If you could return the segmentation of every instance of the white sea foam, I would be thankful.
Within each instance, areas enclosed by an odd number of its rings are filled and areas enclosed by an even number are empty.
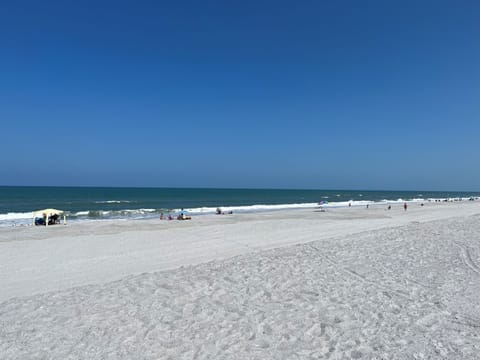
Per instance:
[[[123,200],[104,200],[102,201],[95,201],[95,203],[100,204],[104,204],[121,203],[131,203],[135,201]]]
[[[110,216],[114,216],[142,214],[152,213],[156,211],[156,209],[144,208],[140,209],[129,209],[113,210],[115,211],[109,210],[101,210],[81,211],[70,214],[75,217],[86,217],[94,215],[102,217],[103,216],[107,217]]]
[[[33,220],[33,212],[26,212],[24,213],[14,213],[0,214],[0,227],[20,226],[24,226],[31,225]]]
[[[0,214],[0,221],[9,221],[23,219],[32,219],[33,215],[33,212],[26,212],[24,213],[14,213]]]
[[[225,212],[233,211],[234,212],[246,212],[267,211],[274,210],[291,209],[310,208],[314,208],[320,206],[316,203],[302,203],[298,204],[285,204],[271,205],[263,204],[244,206],[230,206],[208,207],[193,208],[183,209],[188,212],[194,214],[204,214],[215,213],[216,209],[219,208]],[[180,209],[175,209],[176,212],[180,211]]]

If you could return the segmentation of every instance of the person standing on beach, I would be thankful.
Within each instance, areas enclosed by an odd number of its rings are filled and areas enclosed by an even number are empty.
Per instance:
[[[404,209],[406,212],[407,208],[407,204],[405,201],[404,205]]]

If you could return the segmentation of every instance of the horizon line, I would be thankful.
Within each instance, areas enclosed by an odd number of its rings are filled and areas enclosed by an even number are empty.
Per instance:
[[[0,185],[0,188],[4,188],[8,187],[12,188],[16,187],[17,188],[97,188],[120,189],[179,189],[192,190],[194,189],[199,190],[203,189],[208,190],[260,190],[297,191],[353,191],[376,192],[382,192],[386,191],[397,192],[453,192],[458,193],[473,192],[480,193],[480,190],[439,190],[417,189],[410,190],[402,189],[366,189],[344,188],[296,188],[274,187],[269,188],[265,187],[216,187],[202,186],[198,187],[182,186],[177,187],[167,186],[117,186],[113,185],[109,186],[85,185]]]

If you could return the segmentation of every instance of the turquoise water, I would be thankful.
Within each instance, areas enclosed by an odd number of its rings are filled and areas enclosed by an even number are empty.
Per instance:
[[[183,188],[116,188],[94,187],[0,187],[0,221],[8,222],[31,218],[31,211],[47,208],[56,208],[66,211],[69,217],[74,219],[133,218],[157,217],[159,213],[174,212],[184,208],[193,214],[213,213],[217,207],[238,212],[247,211],[256,211],[297,207],[307,207],[318,206],[318,202],[328,202],[328,206],[347,206],[349,202],[354,206],[372,202],[437,199],[480,197],[480,192],[440,192],[418,191],[381,191],[337,190],[291,190],[257,189],[205,189]]]

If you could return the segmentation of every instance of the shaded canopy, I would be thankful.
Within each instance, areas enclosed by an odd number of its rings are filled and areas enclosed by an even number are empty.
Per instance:
[[[39,210],[34,212],[33,216],[36,217],[43,217],[44,215],[48,217],[50,217],[54,215],[60,215],[64,213],[64,211],[50,208],[50,209]]]

